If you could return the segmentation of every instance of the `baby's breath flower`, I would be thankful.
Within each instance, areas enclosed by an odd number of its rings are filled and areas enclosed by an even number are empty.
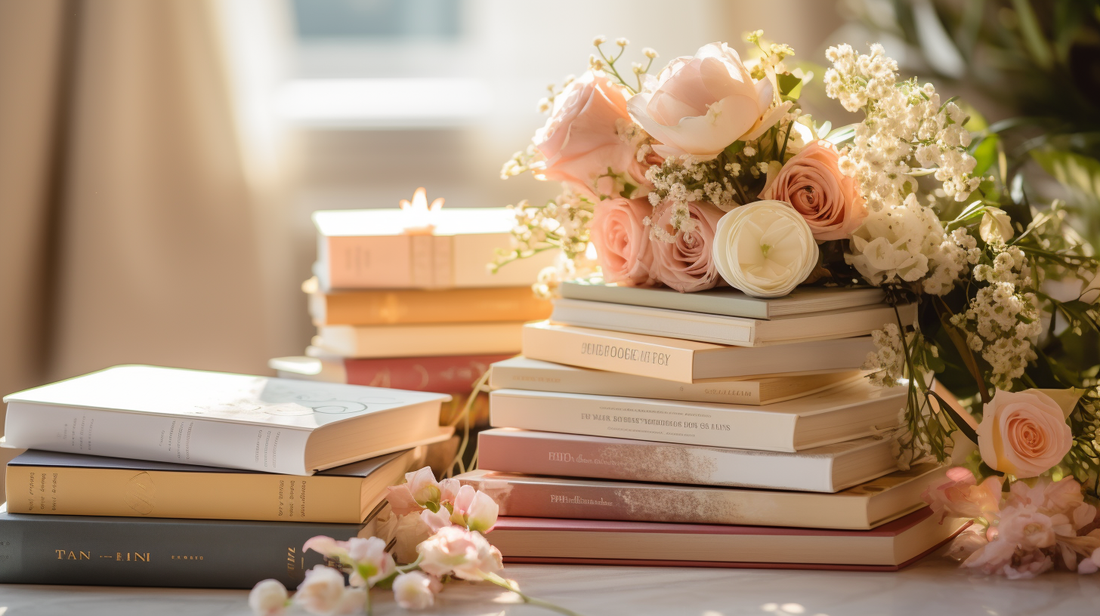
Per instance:
[[[629,44],[629,40],[623,37],[619,37],[621,38],[616,39],[616,44],[621,47],[625,47]]]
[[[658,57],[657,53],[653,48],[645,47],[642,52],[645,57],[652,60]]]
[[[593,45],[598,47],[606,42],[606,37],[602,35],[600,35],[595,37],[593,41]]]

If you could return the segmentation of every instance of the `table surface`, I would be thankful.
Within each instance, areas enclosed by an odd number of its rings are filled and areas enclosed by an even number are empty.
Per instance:
[[[529,595],[565,606],[585,616],[685,614],[703,616],[761,615],[766,616],[892,616],[896,615],[1067,616],[1100,614],[1100,575],[1084,576],[1066,572],[1047,574],[1033,580],[1013,581],[957,570],[955,563],[935,554],[898,573],[864,573],[813,571],[516,565],[505,570]],[[0,585],[0,616],[53,615],[109,616],[190,615],[207,614],[237,616],[250,615],[245,591]],[[489,584],[449,583],[433,608],[418,614],[532,616],[551,613],[533,606],[517,605],[517,597]],[[406,613],[379,591],[374,612],[377,616]]]

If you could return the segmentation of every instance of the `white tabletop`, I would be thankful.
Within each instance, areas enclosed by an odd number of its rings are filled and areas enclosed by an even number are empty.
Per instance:
[[[1100,574],[1085,577],[1070,573],[1049,573],[1036,579],[1015,582],[957,570],[955,563],[934,555],[899,573],[879,573],[714,569],[556,566],[515,565],[505,570],[529,595],[563,605],[586,616],[643,615],[760,616],[891,616],[895,615],[1068,616],[1100,614]],[[34,586],[0,586],[0,616],[50,615],[113,616],[186,615],[210,614],[248,616],[245,591]],[[438,598],[436,608],[419,614],[535,616],[552,613],[530,606],[514,605],[516,596],[486,584],[451,583]],[[379,591],[375,615],[406,614]]]

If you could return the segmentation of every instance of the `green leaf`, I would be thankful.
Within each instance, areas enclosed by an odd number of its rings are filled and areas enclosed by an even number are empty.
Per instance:
[[[853,138],[856,130],[856,124],[849,124],[832,130],[824,139],[836,145],[838,145]]]
[[[1093,201],[1100,201],[1100,161],[1093,158],[1072,152],[1044,148],[1030,151],[1032,158],[1048,173],[1060,183]]]
[[[723,149],[726,156],[731,158],[735,156],[740,153],[743,149],[745,145],[745,141],[736,141]]]
[[[797,100],[801,92],[803,84],[803,79],[790,74],[780,74],[776,77],[779,88],[780,94],[784,99],[791,100]]]
[[[1022,37],[1026,48],[1037,66],[1048,70],[1053,67],[1053,54],[1045,37],[1038,19],[1028,0],[1011,0],[1018,17]]]
[[[961,416],[955,408],[934,391],[928,390],[927,395],[935,399],[939,408],[948,415],[959,430],[974,444],[978,444],[978,437],[976,432],[972,426]]]
[[[828,135],[832,128],[832,124],[830,121],[826,121],[820,126],[814,129],[814,134],[819,137],[823,136]]]
[[[982,176],[998,161],[998,145],[1000,141],[1000,137],[995,134],[989,134],[974,146],[972,150],[972,156],[976,159],[977,163],[973,172],[973,176]]]

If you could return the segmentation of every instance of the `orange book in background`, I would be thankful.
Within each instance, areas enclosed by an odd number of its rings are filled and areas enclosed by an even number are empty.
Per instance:
[[[536,298],[529,286],[492,288],[427,290],[369,290],[322,293],[316,277],[304,282],[302,288],[309,296],[309,311],[315,325],[373,325],[515,321],[534,321],[548,318],[552,307],[548,301]]]

